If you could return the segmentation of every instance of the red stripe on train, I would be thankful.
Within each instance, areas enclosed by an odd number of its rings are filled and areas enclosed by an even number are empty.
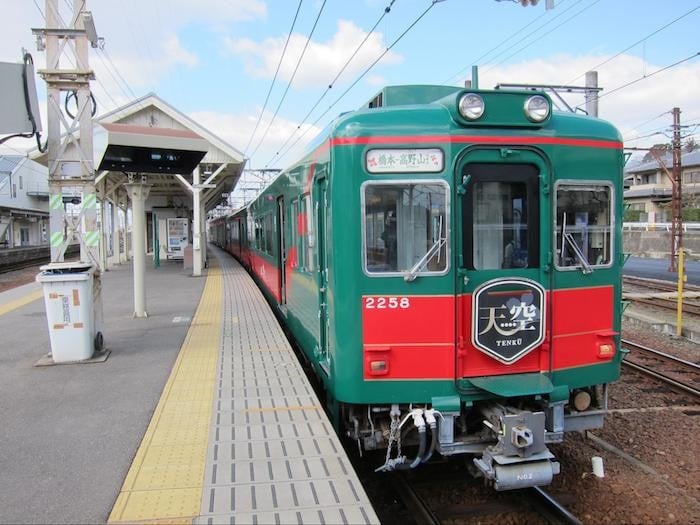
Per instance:
[[[551,145],[613,149],[622,149],[623,145],[621,141],[614,141],[594,139],[580,139],[557,137],[529,136],[497,136],[467,135],[400,135],[398,136],[371,136],[349,137],[339,137],[331,139],[331,146],[398,144],[423,143],[474,144],[502,144]]]
[[[614,335],[613,329],[614,291],[612,286],[592,288],[557,290],[547,295],[548,315],[551,320],[544,343],[513,364],[507,365],[497,361],[472,345],[471,336],[472,295],[450,296],[362,296],[364,379],[452,379],[457,375],[461,377],[474,377],[544,371],[591,365],[603,362],[598,356],[600,344],[612,344]],[[455,318],[463,321],[455,325]],[[455,348],[457,353],[455,374]]]

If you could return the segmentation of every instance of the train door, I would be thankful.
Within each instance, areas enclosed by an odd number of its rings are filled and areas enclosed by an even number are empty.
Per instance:
[[[318,360],[321,367],[326,373],[330,374],[327,337],[329,320],[328,315],[327,293],[328,279],[328,259],[326,247],[326,212],[328,208],[327,203],[327,181],[326,177],[316,178],[314,185],[314,201],[316,229],[317,276],[319,295],[319,337]]]
[[[286,225],[285,216],[284,199],[281,195],[277,200],[277,222],[278,226],[277,245],[277,253],[279,296],[279,304],[282,306],[286,305],[286,282],[287,278],[286,271],[286,242],[285,237]]]
[[[548,295],[550,238],[549,204],[548,200],[549,172],[541,157],[529,149],[479,149],[468,153],[458,166],[456,177],[455,246],[457,277],[456,289],[457,343],[457,378],[469,379],[478,385],[478,377],[550,370],[546,316]]]

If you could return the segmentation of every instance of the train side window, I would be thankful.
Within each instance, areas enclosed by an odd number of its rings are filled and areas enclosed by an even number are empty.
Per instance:
[[[299,234],[297,225],[297,221],[299,204],[299,200],[295,198],[290,202],[289,213],[290,214],[288,222],[290,234],[288,239],[286,239],[288,248],[287,255],[291,268],[297,269],[298,265],[298,242]]]
[[[561,182],[556,185],[556,266],[561,269],[581,269],[585,274],[597,267],[610,266],[612,262],[613,242],[613,224],[614,218],[612,212],[613,193],[611,184],[599,183],[585,183]]]
[[[302,206],[302,218],[305,228],[305,236],[306,242],[305,246],[306,250],[305,259],[305,269],[308,271],[313,271],[315,267],[314,264],[315,237],[315,225],[312,201],[309,194],[305,194],[303,197]]]
[[[265,250],[268,254],[272,254],[274,252],[273,247],[273,237],[274,223],[273,225],[274,218],[272,214],[269,214],[265,216],[264,226],[265,238]]]
[[[263,236],[261,218],[254,218],[255,234],[255,248],[259,250],[263,250],[263,246],[262,242]]]
[[[449,186],[443,181],[373,181],[364,183],[362,190],[364,252],[363,257],[364,271],[370,275],[402,275],[411,281],[418,275],[445,274],[448,270],[449,246]]]
[[[250,213],[247,213],[247,223],[248,247],[256,247],[256,225],[255,221]]]

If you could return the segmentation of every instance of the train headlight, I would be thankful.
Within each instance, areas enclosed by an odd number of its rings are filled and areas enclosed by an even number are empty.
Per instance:
[[[467,93],[461,97],[458,105],[460,114],[465,118],[469,120],[477,120],[483,115],[485,108],[484,100],[480,95],[473,93]]]
[[[537,94],[526,99],[524,106],[524,111],[528,119],[533,122],[542,122],[550,115],[550,105],[548,100],[543,96]]]

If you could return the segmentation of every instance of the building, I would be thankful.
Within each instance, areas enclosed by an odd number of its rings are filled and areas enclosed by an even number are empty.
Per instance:
[[[17,155],[0,156],[0,249],[30,246],[48,245],[48,200],[49,194],[47,178],[47,168],[27,158]]]
[[[672,192],[672,181],[658,161],[654,160],[634,165],[625,170],[626,190],[624,194],[624,201],[632,212],[627,216],[631,220],[652,223],[670,222],[672,218],[671,204]],[[700,208],[700,149],[692,152],[683,152],[681,160],[683,210],[695,208]],[[672,160],[671,153],[669,152],[660,158],[670,174],[672,168]],[[700,220],[693,217],[694,221]]]

